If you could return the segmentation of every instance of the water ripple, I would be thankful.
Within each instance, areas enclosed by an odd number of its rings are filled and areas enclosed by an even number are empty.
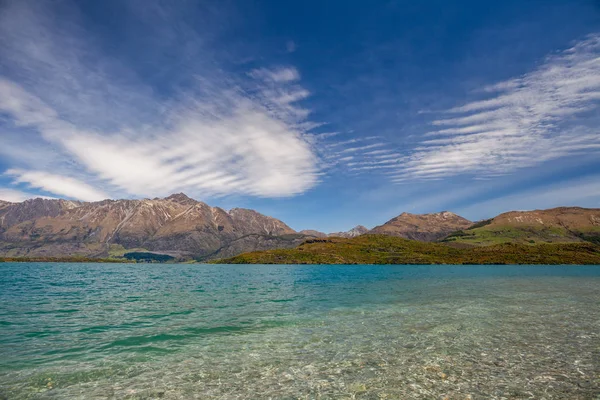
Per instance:
[[[164,398],[169,399],[206,398],[363,398],[382,399],[463,398],[499,399],[503,398],[592,399],[600,390],[600,368],[597,345],[600,341],[600,267],[524,266],[259,266],[0,263],[0,399]]]

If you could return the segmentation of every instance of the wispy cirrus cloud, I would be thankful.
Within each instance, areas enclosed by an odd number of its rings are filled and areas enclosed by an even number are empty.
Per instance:
[[[25,201],[25,200],[39,197],[44,198],[51,198],[53,197],[41,196],[35,194],[13,189],[0,188],[0,200],[15,203]]]
[[[399,163],[403,156],[392,143],[377,135],[370,135],[372,136],[358,137],[324,144],[322,150],[324,158],[328,160],[331,166],[336,166],[351,175],[359,175],[362,173],[373,173],[379,170],[386,171],[392,168],[397,168]]]
[[[211,195],[244,194],[275,197],[301,193],[316,183],[317,161],[308,142],[303,140],[301,131],[295,129],[292,122],[273,117],[262,103],[256,103],[237,93],[221,93],[221,100],[228,104],[227,111],[194,101],[170,114],[170,124],[158,129],[146,130],[143,135],[133,131],[99,133],[82,129],[69,122],[54,116],[50,107],[40,105],[37,98],[30,107],[31,95],[19,90],[10,90],[9,102],[19,104],[19,107],[4,107],[20,125],[36,128],[45,140],[59,144],[66,153],[77,160],[91,174],[112,186],[130,194],[151,196],[166,194],[179,190],[198,192]],[[68,176],[61,180],[47,180],[44,190],[85,200],[97,197],[92,195],[78,196],[79,191],[73,191]],[[39,188],[39,181],[29,178],[39,176],[21,171],[18,182],[27,182]],[[5,94],[1,89],[12,85],[4,81],[0,86],[0,93]]]
[[[517,194],[510,194],[483,201],[475,202],[457,211],[468,215],[472,215],[476,218],[486,217],[513,210],[525,210],[549,208],[564,206],[580,206],[597,207],[600,197],[600,175],[596,174],[576,179],[554,183],[521,191]]]
[[[285,82],[299,81],[300,75],[296,68],[290,67],[280,67],[272,69],[264,68],[255,69],[249,72],[249,75],[254,78],[278,83]]]
[[[477,176],[492,176],[506,173],[561,157],[600,150],[600,132],[597,127],[585,127],[572,118],[597,108],[600,97],[600,34],[590,36],[564,51],[548,57],[537,69],[520,77],[483,88],[482,93],[489,97],[447,110],[445,117],[432,122],[438,129],[427,134],[425,139],[414,149],[413,153],[403,158],[403,165],[391,175],[397,181],[416,179],[432,179],[461,174],[473,174]]]
[[[259,68],[247,74],[253,79],[238,79],[221,71],[212,71],[206,76],[191,74],[194,85],[166,99],[116,60],[98,51],[75,15],[60,15],[47,4],[42,7],[25,1],[4,4],[0,21],[0,56],[6,61],[0,79],[0,112],[8,116],[7,133],[0,140],[12,143],[26,131],[28,141],[44,144],[50,158],[57,158],[52,175],[38,170],[34,162],[27,160],[7,172],[15,183],[82,200],[96,200],[118,194],[138,196],[159,196],[182,190],[200,197],[237,194],[264,197],[281,197],[303,193],[318,183],[320,165],[307,132],[319,123],[307,119],[311,111],[299,104],[311,94],[299,85],[300,74],[294,67]]]
[[[42,171],[24,171],[16,169],[6,171],[7,175],[14,178],[14,183],[24,183],[33,188],[41,189],[45,191],[52,192],[59,195],[86,201],[97,201],[109,198],[108,195],[83,182],[77,180],[73,178],[53,174]],[[23,196],[29,196],[24,193]]]

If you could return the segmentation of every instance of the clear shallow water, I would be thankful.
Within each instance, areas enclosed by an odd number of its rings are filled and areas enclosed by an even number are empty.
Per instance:
[[[259,266],[0,263],[0,399],[283,399],[344,398],[351,399],[600,399],[600,267],[544,266]]]

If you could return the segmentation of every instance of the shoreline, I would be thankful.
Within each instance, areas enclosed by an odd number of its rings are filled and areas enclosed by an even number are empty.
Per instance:
[[[128,260],[90,259],[29,259],[21,258],[17,259],[9,258],[4,259],[0,257],[0,264],[5,263],[64,263],[83,264],[87,263],[104,264],[137,264],[190,265],[194,264],[203,265],[282,265],[280,266],[291,265],[336,266],[354,266],[358,265],[373,266],[600,266],[600,263],[500,263],[496,262],[486,263],[384,263],[306,263],[294,263],[290,262],[278,263],[271,263],[267,262],[263,263],[234,263],[189,261],[177,262],[137,262]]]

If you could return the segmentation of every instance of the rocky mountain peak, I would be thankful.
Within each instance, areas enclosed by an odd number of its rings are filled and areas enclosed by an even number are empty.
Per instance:
[[[383,224],[372,229],[369,234],[382,234],[403,237],[409,239],[424,241],[434,241],[442,238],[452,232],[470,227],[472,222],[462,217],[447,211],[427,214],[411,214],[405,212]]]
[[[228,213],[232,219],[237,231],[243,232],[250,228],[256,232],[262,232],[269,235],[279,235],[296,233],[295,231],[283,222],[275,218],[263,215],[254,210],[241,208],[232,208]]]
[[[369,229],[361,225],[357,225],[348,232],[356,233],[356,236],[363,234],[369,231]]]
[[[198,202],[185,194],[183,193],[174,193],[176,194],[172,194],[164,199],[165,200],[173,201],[174,202],[185,205],[192,205]]]
[[[463,218],[456,214],[449,211],[440,211],[442,212],[434,213],[433,213],[429,215],[435,216],[439,218],[443,218],[445,219],[450,218],[454,218],[458,217],[459,218]]]
[[[337,232],[331,233],[327,236],[335,237],[339,237],[350,238],[354,237],[359,236],[368,232],[368,228],[365,227],[361,225],[358,225],[353,228],[347,231],[343,232]]]

